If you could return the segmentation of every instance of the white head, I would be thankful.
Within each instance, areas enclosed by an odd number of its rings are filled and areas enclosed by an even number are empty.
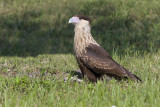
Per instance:
[[[75,27],[89,28],[90,28],[91,24],[91,19],[88,17],[80,15],[76,15],[70,18],[68,23],[71,23],[75,25]]]

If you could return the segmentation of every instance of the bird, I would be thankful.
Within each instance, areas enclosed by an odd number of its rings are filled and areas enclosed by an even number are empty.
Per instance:
[[[75,57],[77,61],[79,67],[82,73],[83,77],[86,81],[95,83],[99,80],[103,80],[106,78],[107,81],[109,81],[114,78],[115,79],[119,81],[129,79],[135,81],[142,81],[139,77],[129,71],[123,67],[114,60],[112,58],[105,50],[105,49],[100,46],[96,41],[91,34],[91,18],[83,15],[75,15],[69,19],[68,23],[71,24],[75,25],[74,32],[75,32],[74,37],[74,49]]]

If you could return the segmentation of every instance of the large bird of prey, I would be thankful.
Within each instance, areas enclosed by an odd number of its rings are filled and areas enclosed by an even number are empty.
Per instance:
[[[85,77],[88,81],[93,82],[97,82],[97,80],[100,80],[106,78],[110,80],[110,79],[114,78],[118,80],[127,79],[129,78],[134,81],[141,81],[141,79],[137,76],[128,71],[123,67],[113,60],[109,54],[95,41],[91,34],[91,19],[88,17],[80,15],[75,15],[69,19],[69,23],[71,23],[75,25],[75,30],[74,28],[75,33],[74,40],[74,48],[75,54],[78,64],[84,78]]]

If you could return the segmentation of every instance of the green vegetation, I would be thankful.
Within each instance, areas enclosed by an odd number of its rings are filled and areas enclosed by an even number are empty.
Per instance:
[[[156,106],[160,105],[160,95],[159,97],[160,89],[160,50],[159,52],[160,44],[160,1],[156,0],[152,1],[148,0],[99,0],[64,0],[60,1],[56,0],[0,0],[0,106],[12,107],[16,106],[20,107],[25,106],[25,107],[32,106],[47,106],[51,107],[56,106],[65,106],[72,107],[76,106],[83,107],[87,106],[91,107],[96,106],[106,106],[110,107],[115,104],[118,107]],[[70,71],[74,71],[78,69],[73,53],[73,39],[74,33],[72,25],[68,25],[68,19],[76,14],[83,14],[89,16],[93,19],[92,26],[92,34],[97,41],[112,55],[114,59],[128,69],[142,78],[143,83],[135,83],[131,81],[120,83],[114,80],[108,83],[99,80],[97,84],[80,83],[69,81],[65,83],[63,78],[71,76]]]
[[[92,33],[95,39],[110,53],[112,52],[113,48],[117,49],[118,53],[124,54],[130,52],[128,53],[133,53],[136,51],[143,53],[146,52],[157,51],[160,46],[160,16],[159,9],[160,11],[159,1],[157,0],[152,1],[146,0],[141,1],[137,0],[99,0],[86,0],[82,1],[74,0],[64,0],[60,1],[56,0],[8,0],[0,0],[0,55],[8,56],[35,56],[40,54],[49,53],[73,53],[73,26],[68,24],[68,19],[76,14],[83,14],[89,16],[93,19],[92,29]]]
[[[130,107],[136,106],[134,107],[147,106],[156,106],[160,105],[160,95],[159,97],[160,89],[160,74],[159,70],[160,70],[159,64],[160,64],[159,56],[160,52],[156,54],[149,54],[142,56],[136,54],[132,57],[129,55],[125,55],[123,60],[120,60],[120,57],[116,54],[113,55],[113,58],[121,64],[142,78],[144,82],[142,83],[135,83],[131,81],[127,82],[119,83],[114,80],[108,83],[99,81],[97,84],[88,84],[84,82],[83,83],[73,82],[72,81],[65,83],[64,81],[64,77],[69,76],[65,71],[77,70],[78,68],[75,62],[74,56],[69,54],[65,55],[63,54],[50,55],[44,54],[46,55],[40,55],[36,57],[29,57],[25,58],[15,57],[1,57],[0,60],[1,77],[0,80],[0,104],[7,107],[16,106],[22,107],[23,106],[43,106],[41,107],[47,106],[54,107],[52,106],[63,107],[76,107],[74,106],[82,107],[89,106],[87,107],[100,106],[105,106],[111,107],[111,105],[115,105],[118,107]]]

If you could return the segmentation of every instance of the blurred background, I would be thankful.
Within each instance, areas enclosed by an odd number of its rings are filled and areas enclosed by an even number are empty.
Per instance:
[[[68,24],[69,18],[76,14],[80,14],[88,16],[92,18],[92,34],[96,41],[111,54],[115,51],[122,55],[127,53],[128,54],[132,54],[136,52],[141,54],[148,53],[156,52],[160,47],[160,1],[158,0],[135,0],[73,0],[0,0],[0,56],[19,56],[23,57],[30,56],[36,56],[40,54],[61,54],[73,53],[74,26]]]

